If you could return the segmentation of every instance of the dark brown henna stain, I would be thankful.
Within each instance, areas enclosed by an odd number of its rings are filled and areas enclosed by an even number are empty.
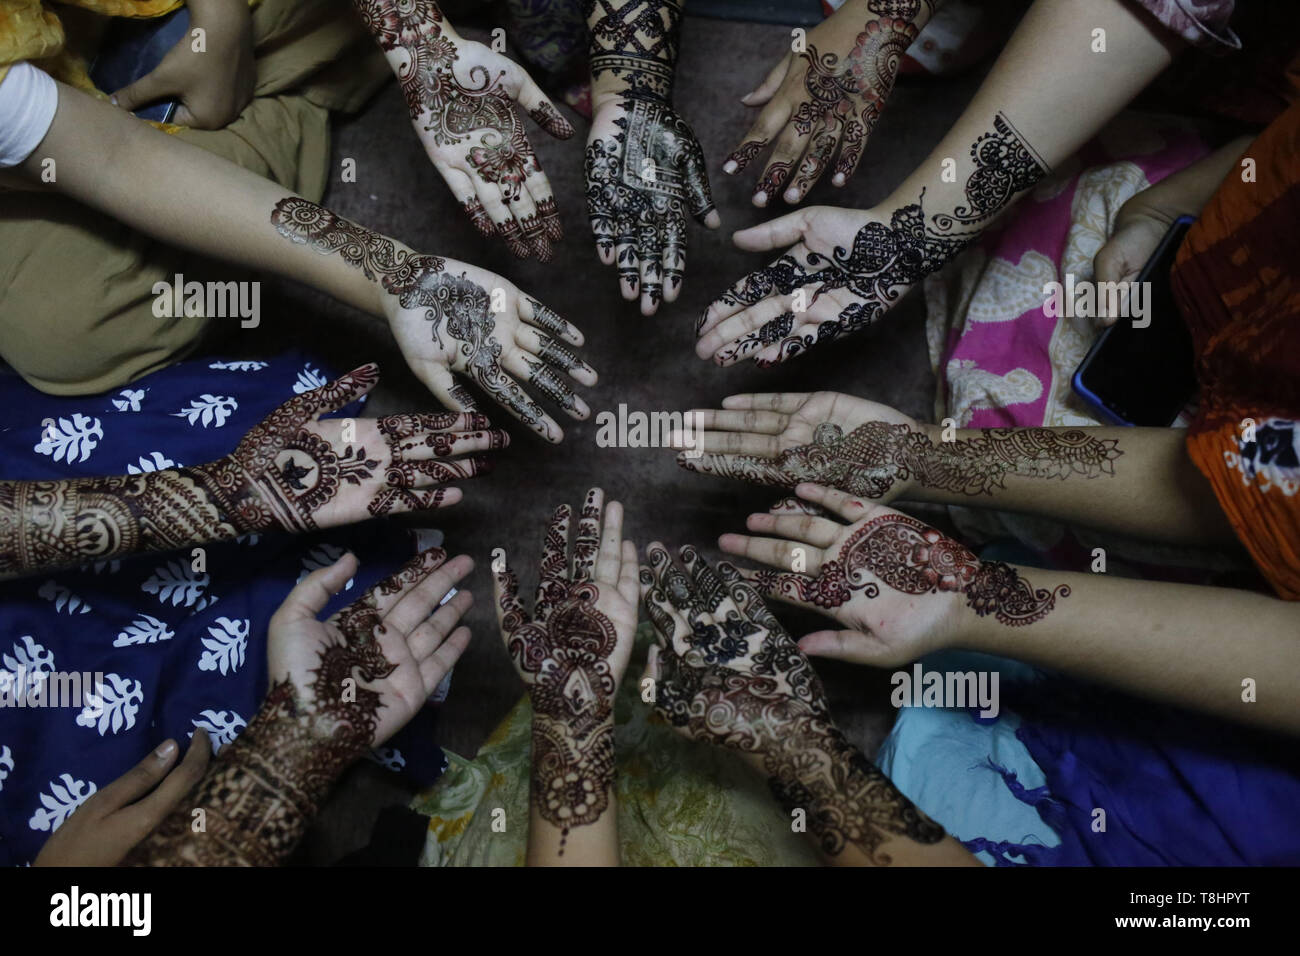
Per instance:
[[[641,583],[649,589],[646,611],[661,637],[659,678],[655,688],[655,709],[671,724],[688,737],[760,756],[773,795],[788,812],[803,809],[824,853],[835,856],[852,843],[878,865],[892,862],[880,847],[893,835],[927,845],[943,840],[944,830],[921,812],[841,734],[830,716],[823,687],[809,661],[736,568],[724,562],[714,570],[691,548],[683,548],[684,574],[662,550],[649,551],[650,569],[641,570]],[[670,640],[675,628],[668,604],[692,624],[685,652],[680,652]]]
[[[663,0],[659,3],[647,3],[642,0],[586,0],[585,6],[590,42],[589,57],[593,81],[607,75],[625,83],[626,92],[666,101],[671,95],[683,7],[675,0]]]
[[[868,422],[846,435],[833,421],[818,424],[811,443],[790,448],[771,459],[744,455],[708,455],[695,459],[678,459],[688,470],[702,470],[747,481],[792,488],[802,482],[813,482],[857,496],[875,499],[885,496],[896,483],[911,480],[923,487],[974,496],[989,495],[1004,487],[1007,476],[1064,480],[1072,476],[1086,479],[1115,474],[1115,461],[1123,454],[1116,439],[1095,439],[1085,429],[1055,430],[1018,428],[984,430],[977,438],[935,442],[906,424]]]
[[[487,238],[495,235],[496,229],[494,224],[480,200],[475,197],[462,202],[462,206],[471,222],[479,233]]]
[[[381,651],[375,634],[383,631],[376,598],[397,593],[445,561],[446,553],[436,549],[417,556],[334,618],[339,639],[323,649],[309,687],[301,690],[288,680],[274,681],[261,708],[237,739],[225,748],[189,797],[130,853],[124,865],[274,866],[283,863],[301,839],[338,776],[372,746],[378,722],[380,695],[360,684],[382,680],[395,669]],[[192,807],[204,810],[205,831],[196,834],[192,829]]]
[[[761,153],[768,143],[767,139],[745,141],[729,156],[727,161],[737,163],[737,172],[742,170],[755,158]]]
[[[967,606],[980,616],[994,615],[1007,626],[1024,626],[1042,619],[1054,609],[1057,597],[1069,597],[1070,588],[1063,584],[1053,589],[1035,589],[1012,568],[1002,562],[982,562],[963,545],[908,515],[889,514],[870,520],[852,533],[835,558],[825,563],[815,577],[766,569],[753,576],[755,587],[764,594],[780,595],[828,609],[844,605],[858,592],[871,599],[879,595],[878,581],[893,590],[912,595],[958,592],[965,594]]]

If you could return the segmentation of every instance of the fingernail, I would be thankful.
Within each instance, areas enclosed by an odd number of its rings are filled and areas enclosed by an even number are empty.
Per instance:
[[[175,753],[177,746],[175,741],[169,739],[158,746],[154,751],[154,755],[158,760],[163,761],[167,760]]]
[[[738,168],[738,164],[733,160],[728,160],[723,166],[724,173],[729,174],[734,174]]]
[[[768,198],[765,191],[759,191],[753,195],[752,200],[754,204],[761,207],[766,205]]]

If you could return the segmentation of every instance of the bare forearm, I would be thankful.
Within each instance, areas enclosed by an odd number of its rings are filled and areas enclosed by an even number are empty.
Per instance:
[[[29,178],[39,182],[45,160],[54,159],[55,180],[47,187],[81,202],[166,243],[242,266],[276,273],[314,287],[371,314],[381,315],[381,292],[376,283],[333,257],[318,256],[306,246],[286,243],[270,220],[273,208],[283,200],[294,195],[291,191],[176,137],[159,132],[125,112],[60,83],[58,112],[46,137],[21,168]]]
[[[1036,583],[1047,582],[1060,596],[1052,612],[1024,626],[1009,626],[995,617],[965,613],[957,640],[962,646],[1020,659],[1192,709],[1292,733],[1300,731],[1300,605],[1248,591],[1121,579],[1098,575],[1022,569]]]

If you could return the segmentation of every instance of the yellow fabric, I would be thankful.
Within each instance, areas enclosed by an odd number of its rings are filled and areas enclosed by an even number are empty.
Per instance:
[[[22,60],[44,60],[63,51],[65,43],[64,29],[56,14],[44,7],[39,0],[0,0],[0,63],[9,64]],[[64,0],[69,4],[104,16],[143,18],[157,17],[176,9],[182,5],[181,0]]]

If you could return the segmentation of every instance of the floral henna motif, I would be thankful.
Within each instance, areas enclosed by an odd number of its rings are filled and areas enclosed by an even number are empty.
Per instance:
[[[437,549],[414,558],[334,618],[338,639],[323,649],[309,686],[302,689],[289,680],[274,681],[260,710],[236,740],[225,748],[188,799],[128,856],[126,865],[274,866],[283,863],[300,840],[338,776],[373,745],[381,702],[379,693],[360,685],[385,679],[395,668],[384,656],[375,637],[382,629],[377,597],[394,594],[428,574],[430,556],[435,567],[445,561],[446,554]],[[203,808],[207,828],[200,837],[191,830],[193,807]]]
[[[432,0],[355,0],[367,26],[385,52],[401,58],[397,76],[412,119],[440,147],[468,145],[463,158],[481,179],[498,186],[507,204],[519,200],[525,181],[542,170],[513,105],[506,69],[499,69],[494,76],[487,66],[473,64],[458,77],[455,70],[461,51],[451,38],[443,35],[441,12]],[[572,126],[547,103],[529,112],[537,122],[556,136],[572,136]],[[465,209],[480,232],[487,235],[481,205],[474,209],[466,202]],[[527,255],[529,246],[513,244],[509,247],[518,255]],[[558,238],[558,217],[546,228]]]
[[[496,335],[496,324],[488,291],[465,275],[455,276],[446,272],[444,259],[398,249],[392,240],[334,215],[331,211],[296,196],[278,201],[270,219],[281,235],[295,242],[307,244],[322,254],[337,253],[397,298],[403,309],[423,309],[434,342],[452,357],[450,368],[468,375],[487,393],[513,410],[521,422],[537,430],[544,412],[501,367],[502,345]],[[553,312],[534,302],[535,325],[546,330],[562,329],[564,323]],[[473,406],[462,389],[457,397],[465,407]],[[498,231],[509,241],[504,224]]]
[[[613,707],[616,683],[610,659],[618,643],[614,623],[595,605],[601,593],[590,577],[599,543],[600,508],[594,495],[589,493],[580,516],[571,569],[566,554],[570,508],[561,505],[547,529],[532,620],[528,618],[517,596],[517,580],[508,568],[500,572],[502,623],[507,649],[529,689],[533,710],[532,801],[542,818],[561,829],[560,856],[572,828],[593,823],[608,809],[614,778]]]
[[[936,442],[905,424],[868,422],[846,435],[833,421],[818,424],[811,443],[788,449],[771,459],[744,455],[708,455],[693,459],[682,457],[679,462],[688,470],[703,471],[758,483],[792,488],[802,482],[813,482],[864,498],[883,498],[896,483],[910,480],[923,487],[968,495],[988,495],[1003,487],[1008,476],[1066,480],[1072,476],[1087,478],[1114,475],[1115,460],[1122,455],[1116,439],[1095,439],[1085,429],[988,429],[977,438]]]
[[[758,756],[775,799],[788,811],[803,809],[824,853],[835,856],[853,843],[875,863],[888,864],[891,858],[879,848],[893,835],[928,844],[942,840],[945,832],[907,800],[835,727],[826,704],[825,692],[809,661],[735,567],[723,562],[714,571],[692,548],[683,548],[686,573],[674,566],[665,551],[649,552],[651,567],[640,572],[648,613],[661,638],[655,709],[683,735]],[[693,629],[684,652],[673,645],[674,622],[669,606],[685,617]]]
[[[772,294],[786,295],[803,286],[816,286],[809,305],[828,293],[844,290],[853,298],[834,318],[818,323],[814,331],[792,333],[795,316],[786,312],[719,353],[727,361],[759,352],[773,344],[779,344],[777,359],[756,361],[761,366],[769,366],[805,352],[812,347],[873,324],[915,284],[945,264],[978,238],[981,231],[1015,195],[1028,188],[1048,170],[1003,114],[996,115],[994,132],[982,135],[971,148],[975,167],[965,186],[966,203],[949,214],[935,214],[928,222],[924,209],[925,189],[917,201],[894,210],[889,223],[869,222],[856,233],[850,249],[837,245],[829,256],[811,250],[801,262],[789,253],[745,278],[740,288],[728,290],[719,300],[726,305],[747,307]]]
[[[1070,588],[1063,584],[1053,589],[1034,588],[1011,567],[1001,562],[982,562],[961,544],[907,515],[887,514],[868,521],[851,534],[834,559],[825,562],[816,576],[769,570],[759,571],[751,577],[757,590],[765,594],[782,596],[828,609],[843,606],[859,591],[869,599],[879,595],[879,582],[896,591],[914,595],[954,592],[964,593],[967,605],[979,616],[994,615],[1003,625],[1024,626],[1042,619],[1054,609],[1057,597],[1069,597]]]

